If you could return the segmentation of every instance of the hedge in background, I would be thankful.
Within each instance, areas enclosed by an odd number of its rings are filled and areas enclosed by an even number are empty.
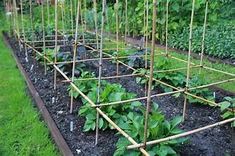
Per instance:
[[[219,58],[224,59],[229,59],[234,60],[235,58],[235,27],[230,25],[218,25],[220,26],[216,26],[208,27],[206,32],[205,45],[205,54],[209,55],[210,56]],[[182,32],[179,32],[173,33],[169,35],[169,46],[175,48],[183,50],[188,50],[189,29],[190,28],[184,28]],[[201,46],[203,27],[195,27],[193,30],[193,36],[192,51],[196,53],[200,53],[201,51]]]

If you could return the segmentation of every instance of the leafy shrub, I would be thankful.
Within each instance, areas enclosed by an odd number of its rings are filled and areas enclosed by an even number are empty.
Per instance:
[[[205,54],[209,55],[210,56],[217,57],[223,59],[235,59],[235,35],[234,37],[235,31],[235,27],[231,25],[223,26],[225,25],[221,25],[219,26],[212,26],[207,28],[205,42]],[[169,35],[169,46],[180,49],[184,50],[188,50],[189,29],[190,28],[184,28],[182,32],[180,31]],[[192,52],[199,53],[201,52],[201,46],[203,27],[197,27],[193,29]]]

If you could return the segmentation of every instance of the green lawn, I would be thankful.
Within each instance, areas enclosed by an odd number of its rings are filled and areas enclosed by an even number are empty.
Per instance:
[[[45,123],[41,121],[37,109],[33,105],[31,100],[26,91],[26,85],[19,71],[16,67],[16,64],[11,56],[10,51],[3,43],[2,35],[0,32],[0,155],[3,156],[25,155],[23,156],[31,155],[50,156],[59,155],[57,150],[50,137],[49,136],[49,132],[45,125]],[[5,20],[3,15],[1,13],[0,18],[0,24],[1,26],[0,31],[2,31],[6,25],[4,25]]]

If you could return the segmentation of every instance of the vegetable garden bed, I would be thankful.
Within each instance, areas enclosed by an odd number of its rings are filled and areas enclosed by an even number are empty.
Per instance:
[[[69,114],[69,106],[70,97],[67,91],[67,87],[66,83],[61,82],[58,84],[57,91],[53,91],[53,72],[51,71],[44,75],[43,65],[34,60],[35,55],[31,49],[29,52],[28,62],[25,61],[24,52],[20,52],[17,41],[13,38],[8,38],[12,46],[15,50],[15,52],[30,78],[42,98],[52,117],[55,121],[63,136],[75,155],[79,153],[82,155],[111,155],[115,150],[115,144],[118,138],[115,134],[115,132],[110,130],[102,131],[99,137],[99,146],[94,146],[95,134],[93,131],[88,133],[83,132],[84,117],[78,116],[77,113],[82,105],[83,105],[81,99],[76,100],[74,106],[74,110],[72,114]],[[232,140],[233,130],[227,125],[212,129],[208,131],[191,136],[188,143],[186,143],[179,148],[178,152],[183,155],[197,154],[200,153],[204,155],[209,155],[214,153],[214,155],[222,155],[225,153],[231,153],[233,149]],[[189,118],[186,118],[185,122],[179,126],[185,130],[190,130],[208,124],[208,122],[216,122],[220,120],[220,111],[209,106],[198,105],[190,104],[188,109]],[[153,101],[159,104],[160,109],[165,115],[168,120],[182,113],[182,98],[178,99],[171,96],[163,96],[165,97],[154,98]],[[135,77],[125,77],[127,78],[113,79],[108,82],[113,83],[119,83],[129,92],[135,93],[140,97],[145,94],[144,87],[136,84]],[[103,67],[104,69],[103,76],[110,76],[116,73],[111,71],[115,71],[116,65],[109,61],[104,61]],[[97,74],[99,73],[96,69],[97,61],[92,61],[89,63],[85,63],[87,71],[92,71]],[[122,65],[120,69],[121,74],[129,74],[132,72]],[[227,96],[224,92],[218,92],[217,94],[219,98],[216,101],[219,102],[223,99],[219,97]],[[72,133],[70,130],[70,123],[72,120],[74,124],[74,129]],[[155,88],[153,94],[161,92],[162,88]],[[62,76],[57,81],[63,81]],[[221,146],[221,141],[224,144]],[[53,99],[55,99],[53,103]]]
[[[208,155],[214,152],[220,155],[233,153],[233,135],[225,124],[230,123],[233,128],[235,126],[234,105],[235,98],[231,97],[226,97],[220,93],[207,89],[212,86],[235,81],[235,74],[209,67],[203,61],[204,43],[208,5],[208,0],[206,4],[200,65],[191,61],[193,23],[195,4],[195,0],[192,3],[189,34],[189,52],[186,60],[174,56],[169,53],[167,43],[165,52],[156,53],[155,45],[156,33],[156,7],[157,1],[153,0],[152,17],[152,42],[151,49],[149,51],[147,25],[143,40],[135,46],[120,42],[119,33],[119,21],[118,12],[119,4],[117,0],[114,7],[116,18],[116,41],[104,35],[104,27],[106,15],[106,1],[102,0],[102,9],[101,34],[98,30],[97,15],[97,3],[93,0],[95,33],[87,31],[82,7],[86,8],[86,2],[78,1],[75,11],[76,15],[76,30],[73,29],[73,7],[71,2],[70,6],[72,30],[65,30],[64,17],[66,2],[55,1],[55,13],[54,29],[45,28],[44,4],[38,4],[41,8],[41,30],[36,28],[34,32],[33,19],[29,17],[31,26],[27,31],[24,26],[24,12],[22,1],[20,5],[21,9],[21,30],[19,29],[18,12],[15,0],[14,0],[13,30],[13,34],[15,38],[9,39],[17,52],[18,56],[34,83],[66,140],[75,154],[96,155],[138,155],[176,155],[180,153],[184,155],[200,153]],[[204,74],[211,72],[225,74],[225,78],[217,79],[213,83],[208,82]],[[149,4],[147,1],[144,12],[145,16],[144,21],[146,26],[149,22],[148,13]],[[49,3],[47,3],[48,27],[49,25]],[[30,1],[30,17],[32,17],[32,1]],[[127,34],[127,26],[126,24],[124,37],[126,42]],[[209,134],[200,132],[212,128]],[[127,1],[125,1],[125,13],[127,13]],[[167,35],[168,24],[166,21],[166,39]],[[59,23],[58,13],[63,21]],[[195,74],[191,74],[192,70],[197,70]],[[168,0],[166,5],[168,17]],[[93,132],[95,129],[95,138]]]

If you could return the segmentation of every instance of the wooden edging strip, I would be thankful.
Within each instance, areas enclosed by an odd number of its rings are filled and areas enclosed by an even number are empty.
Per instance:
[[[16,62],[17,66],[25,80],[28,88],[32,97],[38,108],[40,113],[41,114],[49,129],[52,137],[56,144],[60,152],[65,156],[73,156],[73,154],[71,150],[60,132],[56,124],[50,115],[50,114],[45,106],[45,105],[38,93],[33,85],[32,81],[29,79],[28,75],[24,69],[23,68],[20,62],[14,52],[14,50],[10,45],[6,38],[5,34],[3,32],[3,39],[5,43],[11,51],[11,53]]]

